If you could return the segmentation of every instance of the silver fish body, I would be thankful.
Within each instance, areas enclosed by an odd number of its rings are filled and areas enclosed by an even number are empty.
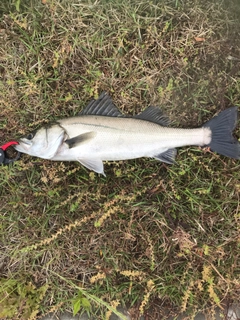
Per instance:
[[[70,139],[74,137],[88,133],[89,135],[83,143],[79,143],[75,148],[69,148],[67,144],[63,144],[55,155],[51,160],[75,160],[80,157],[87,158],[91,155],[91,157],[103,160],[123,160],[144,157],[154,157],[165,152],[169,149],[186,145],[205,145],[209,143],[211,139],[211,133],[208,128],[188,129],[175,129],[161,126],[155,123],[133,118],[120,118],[116,117],[111,118],[103,116],[83,116],[74,118],[64,119],[59,121],[60,126],[64,129]]]
[[[111,99],[106,93],[102,93],[98,99],[91,102],[82,112],[79,116],[63,119],[48,127],[42,128],[35,133],[19,140],[19,145],[15,146],[18,151],[42,158],[61,161],[78,161],[88,168],[96,172],[104,174],[103,161],[124,160],[145,157],[151,157],[167,163],[173,163],[176,155],[176,147],[180,147],[189,145],[208,146],[214,145],[213,150],[232,157],[240,158],[240,150],[238,142],[233,138],[231,133],[236,123],[237,112],[235,107],[226,110],[201,127],[194,129],[188,129],[172,128],[168,127],[168,119],[164,116],[159,108],[153,107],[148,108],[140,114],[134,117],[124,117],[113,104]],[[219,146],[219,141],[224,145],[226,139],[222,131],[227,122],[222,120],[227,117],[228,120],[227,125],[231,126],[230,137],[228,131],[228,139],[232,145],[232,150],[229,154],[224,153],[224,147]],[[220,116],[225,112],[228,111],[226,115]],[[221,128],[217,127],[219,121]],[[225,130],[229,131],[229,127]]]

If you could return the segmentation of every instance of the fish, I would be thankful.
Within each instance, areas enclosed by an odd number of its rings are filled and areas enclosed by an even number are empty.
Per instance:
[[[233,131],[236,127],[238,115],[238,109],[236,106],[226,109],[205,123],[201,127],[193,128],[171,128],[169,118],[164,115],[160,108],[155,106],[149,106],[139,114],[132,116],[124,116],[115,105],[107,92],[102,92],[98,99],[93,99],[77,116],[61,119],[53,123],[43,127],[19,139],[18,144],[14,146],[17,151],[23,153],[45,159],[60,161],[77,161],[87,168],[105,176],[103,161],[116,161],[140,158],[145,157],[150,158],[154,158],[159,161],[169,164],[174,164],[177,152],[177,147],[190,146],[196,146],[205,147],[224,156],[236,159],[240,159],[240,144],[237,139],[233,135]]]

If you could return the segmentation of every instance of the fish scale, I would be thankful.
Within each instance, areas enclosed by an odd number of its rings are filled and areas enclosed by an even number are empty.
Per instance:
[[[122,160],[143,157],[153,157],[171,148],[187,145],[207,145],[210,141],[209,135],[211,134],[208,128],[188,129],[170,128],[161,126],[157,124],[150,122],[133,118],[110,118],[102,116],[98,118],[91,116],[85,116],[84,119],[78,116],[79,120],[74,118],[60,120],[59,123],[65,130],[69,138],[71,138],[89,132],[97,132],[96,136],[86,143],[82,143],[77,146],[69,150],[67,144],[54,157],[52,160],[59,160],[66,159],[71,156],[76,157],[82,156],[85,157],[90,154],[95,155],[102,160]]]

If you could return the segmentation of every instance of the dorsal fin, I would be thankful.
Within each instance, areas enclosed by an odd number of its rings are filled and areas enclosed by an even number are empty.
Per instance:
[[[158,107],[150,106],[149,107],[139,114],[133,117],[140,119],[156,123],[163,126],[168,126],[170,122],[168,118],[169,117],[166,117]]]
[[[80,115],[96,115],[107,116],[116,117],[123,116],[122,114],[117,108],[112,101],[111,97],[105,92],[102,92],[98,99],[97,100],[93,99],[79,114]]]

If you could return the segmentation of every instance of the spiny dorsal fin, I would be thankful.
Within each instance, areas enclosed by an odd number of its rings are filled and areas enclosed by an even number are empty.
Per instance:
[[[122,114],[117,108],[112,101],[111,97],[105,92],[102,92],[98,99],[97,100],[93,99],[79,114],[80,115],[96,115],[107,116],[116,117],[123,116]]]
[[[158,107],[150,106],[149,107],[139,114],[133,117],[140,119],[156,123],[163,126],[168,126],[170,122],[168,118],[169,117],[166,117]]]

